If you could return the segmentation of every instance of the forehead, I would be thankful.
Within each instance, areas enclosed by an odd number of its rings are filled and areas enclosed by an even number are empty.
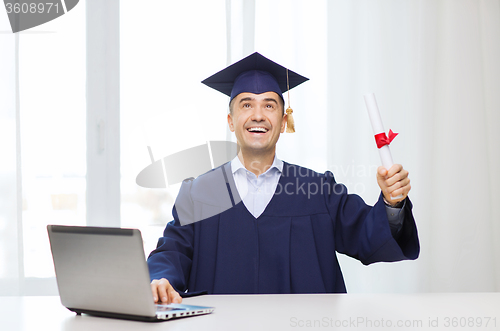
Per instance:
[[[277,104],[281,98],[277,93],[273,92],[266,92],[258,94],[251,93],[247,92],[245,92],[238,94],[233,100],[237,103],[244,100],[259,101],[270,101],[274,100]]]

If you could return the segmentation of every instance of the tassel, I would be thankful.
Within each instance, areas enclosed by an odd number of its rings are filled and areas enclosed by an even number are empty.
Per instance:
[[[290,106],[290,99],[289,84],[288,73],[288,69],[286,69],[287,85],[288,104],[288,108],[286,110],[287,115],[287,119],[286,132],[289,133],[293,133],[295,132],[293,115],[292,116],[293,111],[291,107]]]
[[[293,115],[292,116],[293,111],[289,106],[286,110],[287,116],[287,123],[286,132],[289,133],[293,133],[295,132]]]

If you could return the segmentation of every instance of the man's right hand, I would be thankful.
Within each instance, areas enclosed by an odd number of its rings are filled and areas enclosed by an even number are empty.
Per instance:
[[[154,302],[159,304],[182,303],[182,298],[176,290],[172,286],[167,279],[161,278],[160,280],[156,279],[151,282],[151,286]]]

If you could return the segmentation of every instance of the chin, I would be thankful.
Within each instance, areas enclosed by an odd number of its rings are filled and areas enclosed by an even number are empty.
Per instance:
[[[246,148],[247,150],[252,152],[255,153],[265,153],[269,152],[273,150],[273,147],[271,147],[267,145],[247,145]]]

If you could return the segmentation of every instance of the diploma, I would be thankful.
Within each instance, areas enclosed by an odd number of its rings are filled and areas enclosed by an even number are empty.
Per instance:
[[[382,122],[375,96],[372,92],[368,94],[364,95],[364,98],[367,109],[377,145],[382,164],[388,171],[393,164],[393,161],[389,145],[395,137],[396,137],[397,133],[393,133],[390,129],[388,137],[386,134]],[[402,196],[398,196],[391,199],[396,199]]]

